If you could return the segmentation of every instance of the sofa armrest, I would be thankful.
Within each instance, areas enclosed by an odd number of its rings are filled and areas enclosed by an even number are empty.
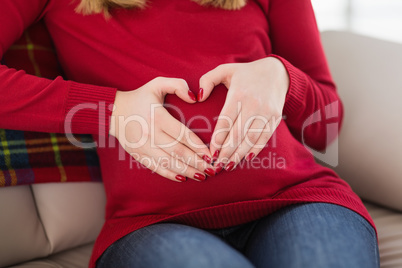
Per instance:
[[[343,126],[339,139],[339,165],[333,169],[350,184],[356,193],[364,199],[395,209],[402,211],[402,176],[402,104],[402,44],[385,41],[346,32],[323,32],[322,37],[323,43],[334,79],[337,84],[339,93],[344,104],[345,114]]]

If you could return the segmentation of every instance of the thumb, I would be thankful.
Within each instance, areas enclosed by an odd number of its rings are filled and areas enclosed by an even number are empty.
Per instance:
[[[153,85],[162,99],[168,94],[174,94],[184,101],[190,103],[195,103],[196,99],[195,95],[191,92],[187,83],[184,79],[174,78],[158,77],[150,81],[155,84]]]
[[[199,81],[200,87],[197,97],[197,101],[200,102],[204,101],[208,98],[212,91],[216,86],[220,84],[224,84],[229,89],[231,78],[234,72],[235,64],[222,64],[202,76]]]

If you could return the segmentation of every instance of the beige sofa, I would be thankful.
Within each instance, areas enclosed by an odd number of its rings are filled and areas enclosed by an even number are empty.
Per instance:
[[[343,32],[325,32],[322,36],[330,66],[345,106],[346,116],[342,132],[339,139],[339,164],[335,169],[355,190],[364,199],[378,229],[380,247],[381,267],[402,267],[402,197],[400,193],[402,188],[402,149],[402,109],[400,103],[402,99],[402,44],[396,44]],[[87,267],[93,243],[103,223],[105,199],[102,183],[62,183],[12,187],[0,189],[0,267]],[[333,145],[331,149],[337,150],[338,146]]]

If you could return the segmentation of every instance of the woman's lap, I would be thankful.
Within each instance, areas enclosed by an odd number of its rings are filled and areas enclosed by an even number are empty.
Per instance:
[[[307,267],[311,268],[318,267],[333,267],[342,268],[359,267],[370,268],[379,267],[379,261],[377,239],[375,231],[369,223],[358,214],[346,208],[336,205],[321,203],[313,203],[293,206],[283,209],[259,221],[250,237],[244,250],[245,256],[257,267],[277,267]]]
[[[211,268],[226,267],[243,268],[253,267],[245,257],[238,253],[219,238],[205,231],[189,226],[171,223],[162,223],[148,226],[135,231],[121,239],[107,249],[98,262],[97,267],[120,267],[153,268],[159,267],[170,268],[177,268],[181,267],[190,268],[206,267]]]
[[[374,230],[366,220],[354,212],[340,206],[322,203],[310,203],[286,207],[262,219],[236,227],[207,231],[184,225],[171,223],[163,223],[147,226],[127,235],[108,248],[98,262],[98,267],[162,267],[166,268],[175,267],[234,267],[366,267],[379,267],[377,242]]]

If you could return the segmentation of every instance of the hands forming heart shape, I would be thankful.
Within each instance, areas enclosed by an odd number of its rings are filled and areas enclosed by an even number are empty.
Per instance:
[[[205,181],[206,175],[213,176],[224,169],[231,172],[241,160],[251,161],[263,149],[281,120],[285,100],[289,85],[289,76],[284,66],[280,60],[274,57],[269,57],[247,63],[236,63],[222,64],[200,77],[200,88],[197,99],[191,91],[184,79],[157,77],[134,91],[118,91],[116,95],[115,106],[112,116],[109,134],[117,138],[122,147],[136,160],[151,170],[164,177],[177,182],[182,182],[189,178],[199,181]],[[163,106],[165,94],[174,94],[187,103],[203,102],[207,99],[214,88],[220,84],[225,85],[228,90],[225,102],[217,121],[209,148],[205,145],[197,135],[169,113]]]

